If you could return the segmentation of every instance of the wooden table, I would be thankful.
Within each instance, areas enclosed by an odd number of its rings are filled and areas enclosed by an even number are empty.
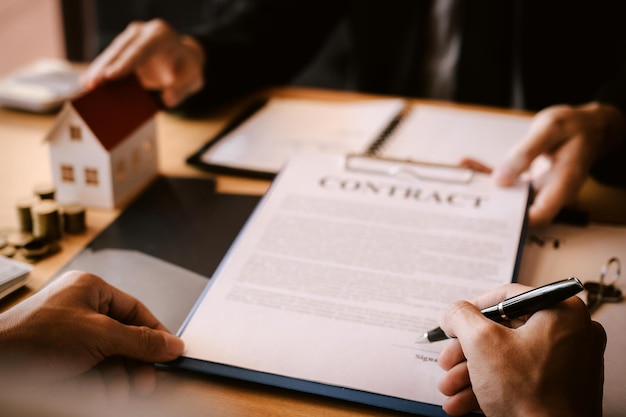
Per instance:
[[[316,416],[320,415],[345,416],[394,416],[403,414],[351,403],[223,378],[174,372],[159,372],[158,392],[177,398],[184,404],[189,404],[214,416]],[[34,115],[0,108],[0,174],[2,181],[0,192],[0,229],[17,229],[16,203],[19,198],[31,195],[35,184],[51,181],[47,147],[43,139],[55,120],[53,115]],[[160,173],[164,175],[186,177],[213,176],[184,164],[185,158],[198,149],[253,98],[251,97],[213,112],[202,119],[191,120],[165,113],[159,114],[157,118]],[[87,212],[88,231],[82,235],[68,236],[63,239],[61,252],[36,264],[29,285],[0,302],[0,311],[7,309],[44,285],[96,235],[115,219],[120,210],[91,210]],[[626,221],[626,191],[600,185],[590,180],[584,186],[575,204],[577,208],[589,210],[595,220]],[[217,192],[262,195],[269,185],[268,181],[222,176],[217,176]],[[330,91],[289,88],[272,90],[274,94],[290,97],[303,97],[333,100],[346,100],[371,97],[354,93],[341,93]]]

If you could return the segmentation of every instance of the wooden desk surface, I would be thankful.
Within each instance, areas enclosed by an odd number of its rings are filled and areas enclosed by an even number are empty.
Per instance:
[[[172,394],[211,411],[210,415],[229,416],[311,416],[322,415],[345,416],[393,416],[399,413],[268,387],[216,377],[191,375],[186,373],[160,372],[158,390]],[[0,230],[17,229],[16,202],[22,197],[32,195],[33,188],[37,183],[50,182],[51,176],[47,145],[43,141],[55,118],[50,115],[34,115],[0,108],[0,174],[2,181],[0,192]],[[157,116],[160,172],[165,175],[186,177],[213,176],[184,164],[185,158],[197,150],[246,104],[242,101],[212,113],[203,119],[191,120],[164,113]],[[63,239],[61,252],[35,264],[30,285],[0,302],[0,311],[8,308],[44,285],[59,269],[73,258],[95,235],[115,219],[119,210],[87,210],[88,231],[84,235],[68,236]],[[626,220],[626,191],[598,185],[592,181],[587,181],[574,207],[590,211],[597,220],[617,222]],[[268,181],[218,176],[217,192],[239,193],[261,195],[269,185]],[[283,96],[316,98],[334,100],[346,100],[368,97],[361,94],[291,88],[275,90],[276,94]]]

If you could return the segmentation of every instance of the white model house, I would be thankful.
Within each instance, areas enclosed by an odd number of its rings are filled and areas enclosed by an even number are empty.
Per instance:
[[[56,199],[61,203],[79,203],[88,207],[114,208],[123,206],[141,191],[157,174],[156,122],[155,117],[158,107],[155,101],[141,86],[135,77],[129,77],[122,80],[107,83],[65,104],[46,139],[49,145],[53,178],[56,188]]]

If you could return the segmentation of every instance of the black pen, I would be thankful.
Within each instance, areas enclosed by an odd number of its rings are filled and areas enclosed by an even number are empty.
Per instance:
[[[583,290],[583,284],[575,276],[567,279],[548,284],[528,291],[507,299],[493,306],[485,308],[481,310],[484,316],[498,323],[508,321],[532,313],[559,303]],[[439,341],[449,338],[441,328],[439,327],[423,334],[417,341],[417,343],[426,343]]]

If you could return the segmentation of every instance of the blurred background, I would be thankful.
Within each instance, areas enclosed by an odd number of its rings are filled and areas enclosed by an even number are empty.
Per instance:
[[[232,0],[0,0],[0,52],[4,55],[0,59],[0,78],[41,58],[63,58],[73,62],[90,62],[133,20],[145,21],[159,17],[164,19],[180,32],[194,34],[206,27],[207,22],[216,22],[233,8]],[[293,84],[319,86],[342,89],[351,86],[346,80],[347,65],[345,61],[348,39],[346,25],[339,25],[327,41],[325,46],[303,71],[294,78]]]
[[[16,68],[27,64],[41,57],[60,58],[65,57],[65,52],[60,4],[62,0],[0,0],[0,52],[2,56],[0,60],[0,77],[4,76]]]
[[[64,58],[76,62],[89,62],[118,34],[133,20],[148,20],[158,17],[166,17],[168,22],[180,31],[193,33],[197,25],[219,15],[228,4],[227,0],[0,0],[0,51],[3,55],[0,59],[0,77],[39,58]]]

